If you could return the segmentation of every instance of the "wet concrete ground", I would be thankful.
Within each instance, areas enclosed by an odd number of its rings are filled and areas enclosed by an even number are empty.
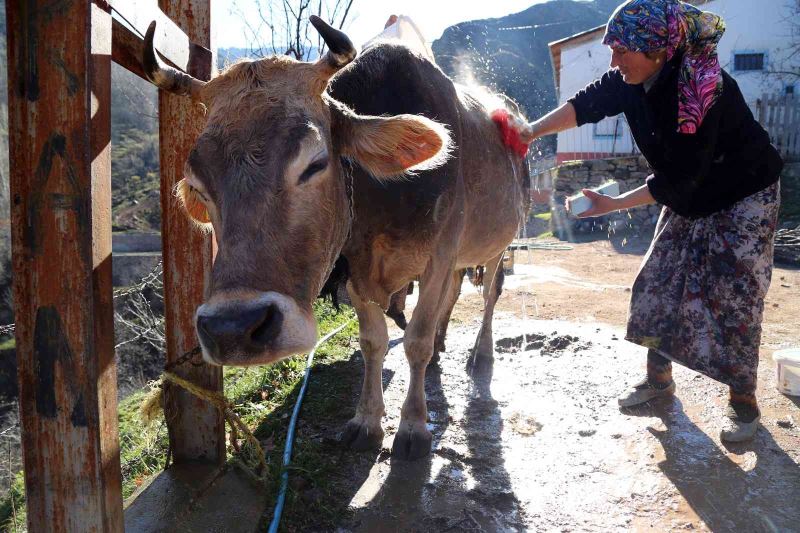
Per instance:
[[[727,393],[722,386],[687,369],[676,366],[677,395],[634,410],[619,410],[615,398],[643,375],[644,350],[622,340],[622,330],[600,324],[521,319],[516,314],[498,313],[495,322],[496,361],[493,368],[470,377],[464,367],[479,326],[477,322],[452,328],[440,367],[429,367],[426,384],[435,449],[429,459],[413,462],[393,461],[388,454],[409,379],[402,343],[394,343],[386,359],[384,374],[386,405],[384,450],[378,454],[342,454],[339,465],[353,473],[346,495],[353,513],[339,531],[673,531],[696,530],[729,531],[800,531],[800,399],[784,397],[775,391],[773,369],[762,363],[760,397],[764,423],[753,443],[731,446],[721,444],[718,435]]]

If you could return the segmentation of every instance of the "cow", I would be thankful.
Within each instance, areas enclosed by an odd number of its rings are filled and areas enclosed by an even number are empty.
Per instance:
[[[505,146],[487,108],[465,88],[456,86],[436,65],[400,43],[377,43],[359,54],[347,36],[313,15],[310,20],[329,48],[316,62],[302,62],[283,56],[237,62],[206,83],[161,63],[153,48],[154,23],[146,34],[143,65],[149,79],[161,89],[188,96],[205,106],[208,120],[187,160],[184,177],[175,190],[188,215],[202,226],[212,228],[218,245],[206,301],[196,309],[196,328],[204,360],[215,365],[255,365],[269,363],[313,348],[318,335],[311,305],[340,257],[347,266],[347,290],[359,322],[359,338],[365,366],[362,391],[355,415],[343,429],[342,441],[356,451],[382,445],[384,407],[381,372],[389,341],[385,316],[392,295],[417,278],[420,283],[418,301],[405,330],[403,343],[410,370],[410,383],[392,448],[393,457],[415,460],[430,453],[432,436],[428,430],[424,375],[434,350],[434,339],[458,297],[464,267],[485,264],[484,321],[472,356],[478,361],[492,361],[491,317],[501,287],[497,280],[503,253],[527,213],[529,180],[524,157]]]

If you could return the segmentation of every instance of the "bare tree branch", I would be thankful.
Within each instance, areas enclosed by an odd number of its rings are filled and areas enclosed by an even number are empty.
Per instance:
[[[312,13],[329,22],[332,26],[343,29],[347,23],[354,0],[250,0],[257,13],[257,18],[244,8],[249,0],[234,0],[230,12],[241,20],[249,55],[262,57],[268,53],[276,55],[290,55],[299,60],[307,61],[314,57],[321,56],[325,50],[324,40],[311,28],[307,17]]]

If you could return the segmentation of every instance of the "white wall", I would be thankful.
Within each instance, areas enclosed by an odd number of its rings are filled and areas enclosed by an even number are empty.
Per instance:
[[[574,46],[564,45],[561,54],[561,81],[559,93],[559,105],[564,103],[577,92],[609,70],[610,50],[602,44],[602,32],[599,32],[596,40]],[[595,132],[613,132],[615,119],[606,119],[596,125],[590,124],[558,134],[557,149],[558,153],[609,152],[626,153],[634,149],[629,131],[623,117],[618,124],[618,136],[615,143],[613,138],[595,136]]]
[[[704,10],[710,11],[722,16],[725,21],[727,28],[718,48],[718,54],[721,66],[735,78],[749,104],[754,105],[756,100],[765,92],[772,93],[783,91],[790,78],[762,72],[734,72],[734,52],[766,52],[765,70],[781,70],[782,65],[787,66],[787,50],[792,40],[792,16],[798,34],[794,39],[800,39],[800,14],[797,5],[797,0],[714,0],[700,7]],[[795,93],[800,92],[800,83],[795,83]],[[800,61],[799,57],[794,59],[795,65]]]
[[[792,40],[792,25],[795,24],[796,39],[800,39],[800,23],[796,9],[797,0],[714,0],[699,7],[721,15],[725,21],[727,28],[718,48],[718,55],[722,67],[736,79],[747,102],[754,108],[757,99],[764,93],[784,92],[786,86],[793,79],[763,72],[734,72],[734,54],[745,52],[766,53],[765,71],[780,70],[787,65],[788,48]],[[568,44],[563,47],[561,62],[559,104],[563,103],[576,92],[601,75],[609,68],[610,50],[601,44],[603,34],[599,32],[596,40],[572,46]],[[592,124],[571,131],[558,134],[558,152],[611,152],[611,139],[595,138]],[[623,153],[631,149],[630,135],[626,127],[622,139],[617,139],[616,151]],[[800,83],[795,81],[795,94],[800,94]],[[792,61],[800,63],[800,56]]]

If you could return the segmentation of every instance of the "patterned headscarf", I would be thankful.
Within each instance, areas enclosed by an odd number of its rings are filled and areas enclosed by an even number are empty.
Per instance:
[[[721,94],[723,85],[720,65],[717,56],[717,45],[725,30],[725,24],[720,17],[712,13],[702,11],[687,3],[676,0],[628,0],[618,7],[608,22],[603,44],[614,47],[620,47],[637,52],[649,52],[657,50],[666,50],[668,62],[678,52],[683,53],[680,68],[678,87],[679,95],[678,132],[691,134],[697,131],[708,111]]]

